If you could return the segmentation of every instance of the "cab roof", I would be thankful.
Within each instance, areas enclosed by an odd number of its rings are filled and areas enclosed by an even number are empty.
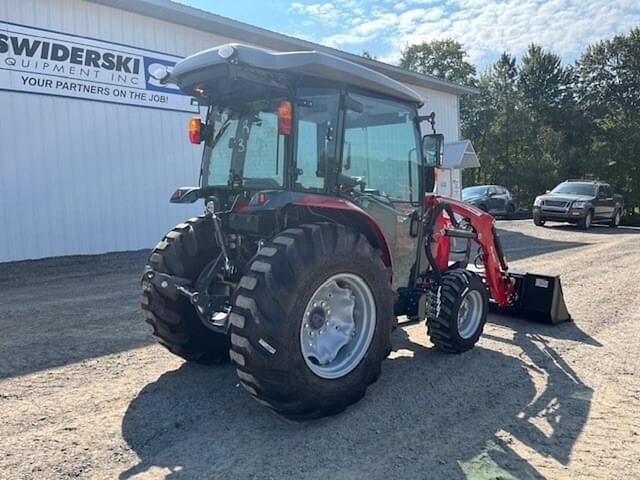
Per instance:
[[[366,67],[326,53],[315,51],[274,52],[260,48],[241,44],[233,43],[219,46],[192,55],[178,62],[173,69],[168,80],[178,85],[185,94],[194,95],[194,88],[198,82],[206,83],[215,72],[227,72],[229,67],[236,66],[283,74],[294,74],[336,82],[361,88],[400,100],[423,104],[423,99],[418,93],[401,83]]]

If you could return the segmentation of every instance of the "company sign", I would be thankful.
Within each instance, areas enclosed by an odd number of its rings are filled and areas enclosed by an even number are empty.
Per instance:
[[[82,99],[189,112],[199,112],[189,96],[183,95],[175,85],[164,85],[157,81],[179,61],[179,57],[94,39],[87,38],[0,21],[0,90],[13,91],[60,96]]]

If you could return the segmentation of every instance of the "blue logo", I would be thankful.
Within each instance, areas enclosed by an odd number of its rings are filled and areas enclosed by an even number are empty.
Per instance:
[[[144,60],[145,86],[147,90],[151,90],[161,92],[168,94],[177,94],[184,95],[175,84],[165,84],[161,83],[161,79],[165,78],[172,70],[176,63],[170,61],[147,57],[145,55]]]

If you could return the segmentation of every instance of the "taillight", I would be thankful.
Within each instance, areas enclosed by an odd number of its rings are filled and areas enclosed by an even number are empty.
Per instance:
[[[195,144],[200,144],[202,141],[202,137],[203,125],[201,119],[198,117],[192,117],[189,122],[189,126],[188,130],[190,143]]]
[[[284,100],[279,103],[277,111],[278,123],[278,134],[288,135],[291,133],[292,123],[292,107],[291,102]]]

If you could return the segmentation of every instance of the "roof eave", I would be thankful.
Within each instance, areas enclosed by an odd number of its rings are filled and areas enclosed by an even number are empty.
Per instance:
[[[276,50],[315,50],[331,54],[366,66],[381,73],[385,74],[397,80],[415,85],[458,95],[480,93],[477,89],[453,83],[428,75],[424,75],[381,62],[297,38],[278,33],[168,0],[140,0],[133,2],[126,0],[88,0],[88,1],[173,23],[179,24],[210,33],[215,33],[232,38],[242,38],[243,42],[252,43]],[[215,25],[215,32],[211,31]]]

